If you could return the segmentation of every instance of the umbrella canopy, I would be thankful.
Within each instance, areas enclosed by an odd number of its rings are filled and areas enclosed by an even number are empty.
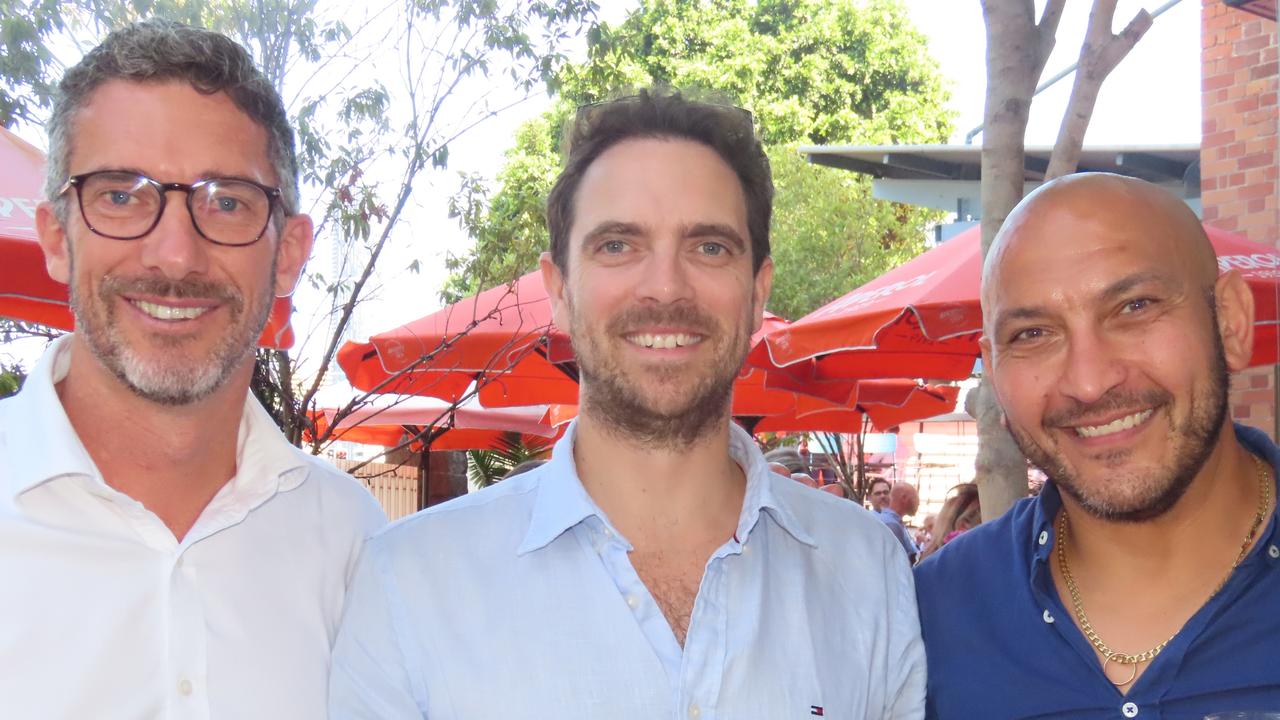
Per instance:
[[[981,268],[980,227],[974,227],[764,338],[748,358],[749,363],[768,370],[770,386],[804,391],[838,401],[847,396],[850,379],[902,377],[952,379],[968,378],[978,353],[982,325],[979,295]],[[1277,298],[1280,294],[1280,256],[1275,249],[1215,228],[1205,228],[1219,258],[1220,269],[1239,269],[1253,291],[1257,307],[1255,350],[1251,365],[1274,364],[1277,360]]]
[[[482,381],[481,402],[489,407],[558,402],[577,403],[577,380],[567,337],[554,328],[551,318],[551,306],[538,273],[533,271],[510,284],[497,286],[397,328],[373,336],[365,343],[346,342],[339,351],[337,361],[354,387],[367,391],[425,395],[453,401],[462,397],[474,381]]]
[[[453,401],[462,397],[475,381],[480,384],[477,397],[485,407],[507,407],[540,404],[576,404],[578,400],[578,373],[569,339],[551,321],[551,304],[537,271],[519,278],[515,283],[487,290],[396,329],[375,335],[364,343],[347,342],[338,353],[338,361],[353,386],[362,390],[424,395]],[[785,411],[792,406],[793,393],[765,387],[765,372],[745,366],[735,385],[734,414],[759,415]],[[753,342],[786,324],[783,319],[768,313]]]
[[[855,397],[850,405],[838,406],[817,398],[797,394],[795,406],[791,411],[761,418],[754,428],[754,432],[822,432],[859,433],[864,427],[864,418],[870,420],[872,427],[878,431],[884,431],[907,422],[952,412],[955,408],[960,387],[920,385],[910,380],[870,380],[858,383]]]
[[[454,406],[446,401],[416,396],[383,395],[345,416],[335,426],[336,407],[316,410],[312,415],[317,435],[322,435],[333,427],[333,439],[392,447],[400,445],[407,435],[417,435],[428,429],[443,430],[431,443],[430,450],[494,449],[506,433],[514,432],[546,444],[556,438],[573,412],[543,405],[521,408],[488,409],[473,405]]]
[[[45,159],[41,151],[0,127],[0,257],[5,259],[0,265],[0,316],[71,330],[74,323],[69,307],[67,286],[49,278],[35,228],[35,212],[42,196]],[[291,304],[289,298],[276,298],[267,327],[258,341],[261,346],[283,349],[293,346],[294,338],[290,322]]]

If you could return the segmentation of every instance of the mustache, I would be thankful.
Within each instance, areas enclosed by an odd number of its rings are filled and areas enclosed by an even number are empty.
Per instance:
[[[1117,389],[1110,390],[1096,401],[1089,403],[1073,401],[1071,405],[1046,414],[1042,421],[1042,425],[1055,427],[1079,424],[1083,420],[1092,420],[1122,410],[1153,407],[1165,404],[1172,400],[1172,395],[1163,389],[1153,388],[1148,390],[1132,391]]]
[[[103,278],[100,287],[100,292],[116,294],[139,294],[178,299],[198,299],[219,301],[238,307],[243,306],[243,299],[240,293],[230,286],[208,280],[194,279],[175,280],[158,277],[132,277],[108,276]]]
[[[609,320],[605,330],[614,335],[631,333],[647,325],[671,325],[709,335],[719,328],[715,320],[692,305],[681,304],[668,306],[634,306],[628,308]]]

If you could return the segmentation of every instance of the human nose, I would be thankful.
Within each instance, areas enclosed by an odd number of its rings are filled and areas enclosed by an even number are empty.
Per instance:
[[[139,240],[143,245],[142,261],[147,268],[157,270],[170,279],[181,279],[193,274],[203,274],[207,268],[208,243],[196,229],[185,195],[167,195],[158,223],[150,232]]]
[[[659,248],[650,253],[647,262],[643,263],[640,281],[637,286],[637,293],[642,300],[651,300],[661,304],[668,304],[690,299],[692,295],[693,287],[686,262],[676,248]]]
[[[1125,367],[1123,357],[1110,339],[1095,330],[1075,331],[1068,342],[1058,389],[1063,394],[1085,404],[1095,402],[1125,380]]]

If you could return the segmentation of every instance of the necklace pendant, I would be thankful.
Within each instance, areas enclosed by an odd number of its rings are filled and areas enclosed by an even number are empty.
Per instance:
[[[1105,677],[1115,686],[1119,688],[1123,688],[1133,683],[1136,678],[1140,662],[1132,659],[1128,656],[1121,653],[1113,653],[1105,657],[1102,667],[1102,671]],[[1108,672],[1108,667],[1114,664],[1121,667],[1128,665],[1132,668],[1127,679],[1119,681]]]

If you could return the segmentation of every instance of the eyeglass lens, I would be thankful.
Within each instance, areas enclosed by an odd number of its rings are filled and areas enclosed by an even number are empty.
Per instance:
[[[81,206],[87,223],[99,233],[116,238],[132,238],[147,234],[156,224],[164,204],[159,186],[145,177],[130,173],[103,172],[86,177],[79,188]],[[236,180],[219,179],[198,183],[191,191],[188,203],[195,226],[209,240],[225,244],[248,244],[258,239],[267,224],[271,206],[268,194],[254,184]]]

